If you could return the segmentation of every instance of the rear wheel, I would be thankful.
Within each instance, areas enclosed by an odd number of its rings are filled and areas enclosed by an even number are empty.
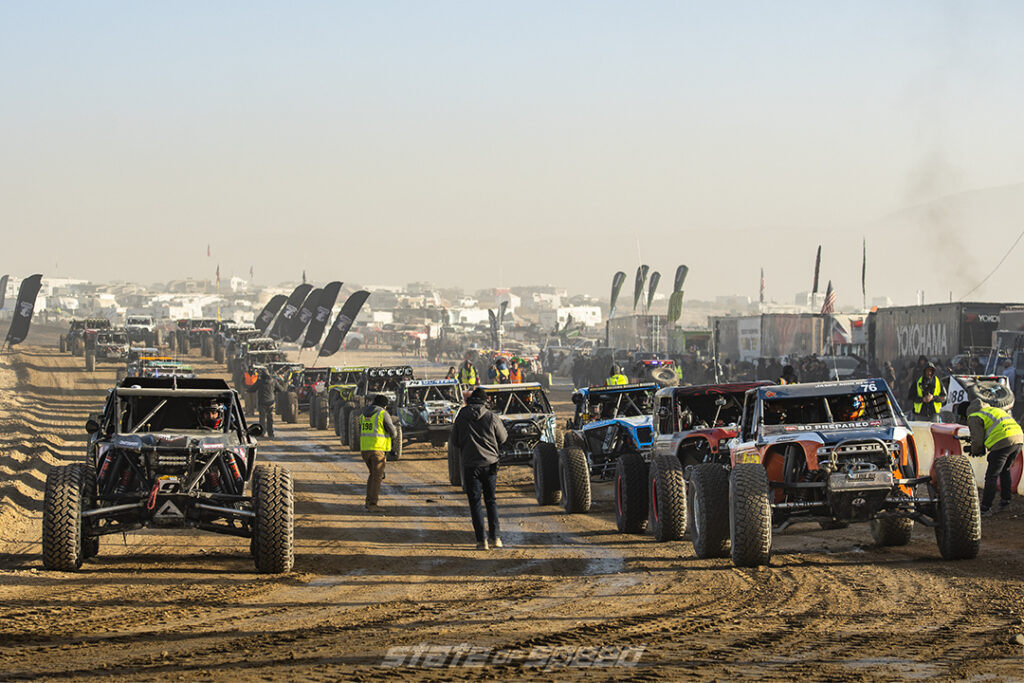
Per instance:
[[[329,410],[325,396],[314,395],[314,403],[311,403],[311,411],[315,417],[315,428],[321,430],[326,430],[329,426]]]
[[[218,343],[213,345],[213,353],[214,361],[218,363],[224,363],[225,357],[225,350],[223,344]]]
[[[935,480],[934,485],[937,490],[938,503],[936,507],[936,537],[942,557],[947,560],[976,558],[980,549],[981,531],[980,506],[974,474],[967,456],[956,454],[950,454],[936,459],[934,463]]]
[[[873,539],[877,546],[904,546],[910,543],[914,524],[913,518],[889,517],[870,520],[870,527]]]
[[[212,339],[207,335],[203,335],[200,342],[200,349],[202,357],[213,357],[213,346]]]
[[[396,420],[394,425],[396,433],[392,440],[392,447],[386,457],[386,461],[396,461],[401,460],[403,444],[403,433],[402,426]]]
[[[731,546],[731,557],[734,565],[744,567],[769,564],[772,540],[771,511],[768,495],[768,482],[766,472],[762,464],[742,463],[736,465],[731,472],[729,486],[729,522]]]
[[[59,339],[59,349],[61,353],[67,353],[67,344],[65,336],[61,335]]]
[[[297,395],[293,392],[289,391],[286,394],[282,404],[282,418],[286,423],[293,424],[297,423],[298,419],[298,400]]]
[[[82,512],[90,503],[88,480],[91,473],[87,465],[79,463],[52,467],[47,474],[44,498],[42,533],[42,551],[44,568],[59,571],[76,571],[85,558],[88,543],[84,543]]]
[[[620,456],[616,464],[615,489],[616,522],[619,533],[639,534],[645,531],[648,520],[649,503],[647,493],[647,464],[639,454],[627,453]]]
[[[95,350],[88,350],[84,352],[84,360],[85,370],[90,372],[95,370]]]
[[[253,497],[256,516],[254,526],[252,547],[256,568],[261,573],[283,573],[292,569],[294,562],[294,535],[293,524],[294,516],[293,483],[289,472],[281,468],[260,465],[253,470]]]
[[[649,528],[655,540],[661,542],[681,539],[685,533],[687,522],[686,487],[681,463],[675,455],[660,454],[653,457],[650,467],[648,479],[649,509]]]
[[[575,447],[562,449],[560,457],[560,477],[561,499],[563,509],[568,513],[584,513],[589,512],[591,505],[590,471],[585,452]]]
[[[348,445],[351,451],[356,452],[360,451],[360,434],[358,418],[359,414],[357,410],[353,410],[349,413],[348,430]]]
[[[554,444],[539,441],[533,450],[533,459],[532,466],[536,500],[539,505],[557,505],[561,499],[561,493],[559,477],[559,456]]]
[[[727,545],[729,538],[729,475],[722,466],[711,463],[704,463],[696,466],[691,472],[690,484],[692,507],[689,511],[692,520],[691,531],[691,538],[696,555],[700,558],[724,557],[728,554]]]

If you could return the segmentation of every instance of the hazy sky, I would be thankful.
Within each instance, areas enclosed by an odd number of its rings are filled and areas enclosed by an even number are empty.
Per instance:
[[[245,274],[254,263],[258,282],[296,279],[304,267],[312,280],[381,283],[423,280],[468,287],[549,282],[605,296],[614,270],[635,271],[639,255],[669,281],[677,263],[689,263],[688,297],[757,293],[759,267],[765,267],[769,295],[790,302],[795,291],[809,288],[814,247],[824,242],[823,280],[835,279],[841,304],[860,302],[860,240],[866,235],[870,255],[868,293],[910,302],[916,288],[933,300],[962,294],[985,275],[1024,223],[1024,3],[863,2],[421,2],[1,2],[0,11],[0,207],[5,271],[153,281],[179,277]],[[1017,274],[1024,263],[1024,244],[973,298],[1022,300]],[[979,189],[931,208],[904,210],[933,199]],[[914,240],[927,233],[936,242],[912,252]]]

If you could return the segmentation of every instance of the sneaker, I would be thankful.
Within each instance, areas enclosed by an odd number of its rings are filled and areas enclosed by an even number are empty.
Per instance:
[[[488,540],[484,540],[477,543],[477,550],[487,550],[489,549]]]
[[[490,541],[491,545],[495,548],[503,548],[503,544],[500,538],[495,537],[495,538]]]
[[[1009,509],[1011,502],[1008,500],[1001,500],[997,508],[998,512],[1003,512]]]
[[[991,508],[982,508],[981,511],[981,517],[990,517],[994,515],[995,511]]]

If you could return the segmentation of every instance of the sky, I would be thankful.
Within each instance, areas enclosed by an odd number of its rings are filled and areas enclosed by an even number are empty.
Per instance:
[[[606,297],[613,273],[647,263],[669,282],[678,263],[689,264],[688,298],[757,293],[762,266],[769,298],[790,302],[795,292],[809,289],[816,245],[823,244],[822,281],[833,279],[841,305],[860,304],[861,240],[868,248],[868,294],[911,304],[918,289],[931,301],[961,297],[986,276],[1024,228],[1024,2],[743,2],[457,1],[273,2],[0,2],[0,271],[149,282],[190,277],[247,276],[251,265],[262,284],[298,279],[305,268],[311,280],[401,284],[421,280],[467,288],[549,283]],[[1024,244],[970,299],[1021,301],[1016,275],[1024,261]]]

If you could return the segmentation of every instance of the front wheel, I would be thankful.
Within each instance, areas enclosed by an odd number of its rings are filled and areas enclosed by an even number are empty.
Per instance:
[[[255,468],[253,474],[253,497],[256,514],[252,547],[256,569],[261,573],[283,573],[291,570],[294,563],[294,505],[293,482],[289,472],[281,468],[261,465]]]
[[[566,513],[588,513],[591,506],[590,470],[585,453],[577,447],[562,449],[560,460],[560,482],[562,505]]]
[[[533,450],[533,475],[536,500],[539,505],[554,505],[559,503],[561,499],[561,493],[559,479],[559,456],[554,444],[542,441],[537,443]]]
[[[691,538],[695,553],[700,558],[713,558],[726,556],[729,537],[729,474],[720,464],[704,463],[695,467],[691,472],[690,487],[692,491],[691,528]]]
[[[904,546],[910,543],[913,530],[914,520],[909,518],[893,517],[872,519],[869,523],[873,539],[877,546]]]
[[[42,526],[42,545],[43,565],[45,569],[60,571],[75,571],[80,568],[89,548],[89,543],[84,541],[82,512],[91,502],[90,490],[91,472],[87,465],[79,463],[52,467],[47,474],[44,496],[44,504]]]
[[[766,471],[762,465],[753,463],[742,463],[736,465],[731,472],[729,484],[729,521],[732,563],[737,567],[747,567],[769,564],[772,541],[771,512]]]
[[[616,464],[615,490],[616,525],[619,533],[640,534],[645,531],[648,521],[647,464],[639,454],[627,453],[620,456]]]
[[[655,540],[661,542],[681,539],[685,532],[687,524],[686,484],[683,475],[683,469],[678,457],[674,455],[660,454],[653,457],[649,470],[648,483],[649,505],[649,518],[648,525]]]
[[[350,450],[354,452],[360,452],[360,441],[359,414],[357,410],[353,410],[349,413],[348,432],[348,445]]]
[[[947,560],[976,558],[980,550],[981,534],[980,506],[974,474],[967,456],[956,454],[950,454],[936,459],[934,464],[935,480],[934,484],[937,491],[938,503],[936,507],[937,524],[935,528],[936,538],[942,557]]]

